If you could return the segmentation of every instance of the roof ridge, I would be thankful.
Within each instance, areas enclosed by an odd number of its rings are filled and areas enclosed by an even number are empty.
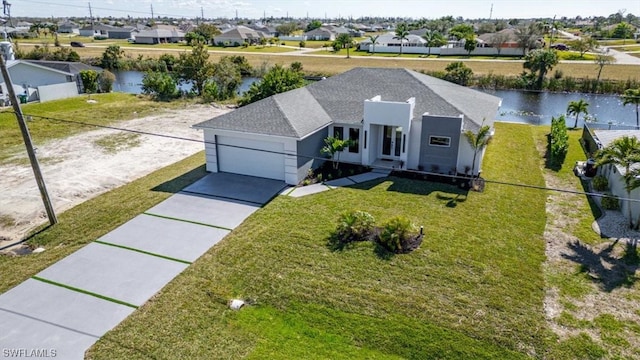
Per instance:
[[[280,112],[286,120],[286,122],[291,130],[298,136],[300,136],[298,129],[295,128],[291,122],[291,120],[288,116],[288,114],[284,110],[280,103],[280,98],[282,98],[282,96],[278,96],[284,93],[279,93],[272,96],[270,96],[277,107]],[[303,89],[304,87],[302,88],[294,89],[289,91],[299,90],[297,89]]]

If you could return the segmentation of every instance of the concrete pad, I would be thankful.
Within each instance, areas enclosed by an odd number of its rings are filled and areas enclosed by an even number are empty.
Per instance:
[[[190,262],[194,261],[228,234],[228,230],[147,215],[142,214],[136,217],[114,230],[99,239],[103,242],[124,246],[156,254]]]
[[[107,245],[91,243],[36,275],[42,278],[139,306],[145,302],[189,265],[182,263]]]
[[[334,187],[340,187],[353,185],[356,183],[355,182],[346,177],[345,178],[341,178],[325,182],[325,184]]]
[[[377,179],[386,177],[389,175],[388,174],[373,172],[366,172],[368,173],[364,173],[353,176],[349,176],[348,178],[353,181],[357,183],[360,183]]]
[[[227,229],[233,229],[242,223],[243,221],[260,207],[260,205],[244,202],[220,199],[189,193],[184,193],[180,192],[148,210],[145,213],[200,223],[220,227]]]
[[[136,309],[32,279],[31,278],[0,296],[0,348],[4,350],[48,350],[41,353],[42,357],[65,359],[83,359],[85,351],[103,335],[131,314]],[[41,358],[25,356],[23,353],[22,358]]]
[[[265,204],[285,187],[287,186],[283,181],[228,173],[213,173],[208,175],[184,189],[183,192],[188,192],[255,203],[260,204]]]
[[[295,188],[289,195],[289,196],[296,197],[300,197],[317,193],[330,190],[332,189],[323,184],[313,184],[307,186],[299,187]]]

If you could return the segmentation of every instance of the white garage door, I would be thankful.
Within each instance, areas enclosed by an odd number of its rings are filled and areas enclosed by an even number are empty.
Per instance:
[[[217,139],[218,144],[217,149],[219,171],[274,179],[285,180],[284,157],[283,152],[285,147],[282,143],[266,141],[251,140],[225,136],[218,136]]]

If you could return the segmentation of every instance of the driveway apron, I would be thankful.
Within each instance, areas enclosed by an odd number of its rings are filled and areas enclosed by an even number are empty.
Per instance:
[[[286,184],[281,181],[224,173],[210,174],[114,230],[42,271],[35,276],[0,296],[0,358],[41,358],[82,359],[86,350],[108,331],[117,325],[159,291],[176,276],[252,214],[285,188]]]

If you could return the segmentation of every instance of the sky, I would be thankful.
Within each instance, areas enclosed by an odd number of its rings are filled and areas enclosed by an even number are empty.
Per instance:
[[[505,0],[315,0],[309,1],[299,0],[91,0],[9,0],[12,17],[48,17],[89,16],[89,3],[91,4],[93,15],[99,17],[125,17],[129,15],[133,17],[151,17],[151,6],[155,16],[183,17],[192,18],[199,17],[202,11],[205,18],[235,17],[236,9],[240,18],[261,18],[265,13],[267,17],[282,17],[287,16],[301,18],[308,16],[314,18],[327,18],[372,16],[422,18],[431,19],[449,15],[466,18],[513,18],[535,18],[607,16],[622,10],[640,17],[640,0]]]

